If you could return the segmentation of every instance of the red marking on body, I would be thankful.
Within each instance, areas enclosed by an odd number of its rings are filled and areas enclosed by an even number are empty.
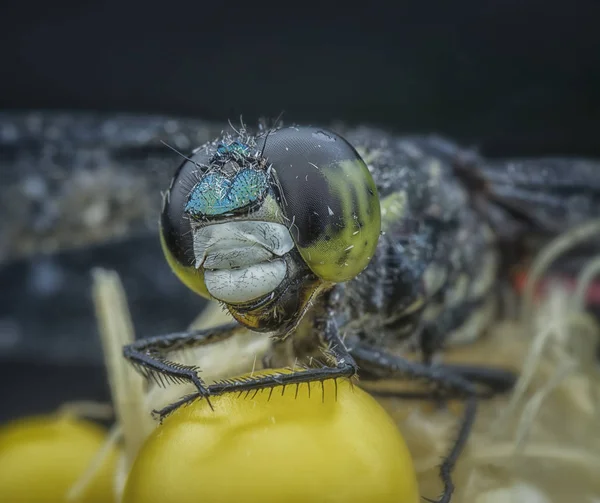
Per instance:
[[[539,300],[545,297],[551,284],[558,282],[570,292],[574,292],[576,288],[576,279],[570,276],[553,273],[543,277],[536,285],[534,299]],[[600,279],[596,279],[590,284],[586,293],[586,303],[590,306],[595,306],[600,307]],[[514,274],[512,283],[518,293],[523,294],[527,279],[527,271],[522,270]]]

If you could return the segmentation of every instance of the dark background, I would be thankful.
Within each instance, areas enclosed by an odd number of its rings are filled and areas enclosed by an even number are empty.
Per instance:
[[[352,2],[336,5],[281,2],[271,9],[258,3],[202,2],[30,2],[4,1],[0,18],[2,77],[0,81],[0,108],[67,108],[183,114],[221,121],[243,115],[250,122],[260,115],[277,116],[282,110],[289,121],[329,122],[332,118],[381,124],[405,131],[436,131],[501,152],[599,153],[600,86],[600,2],[593,0],[499,0],[406,0],[387,7],[367,3],[367,8],[352,7]]]
[[[486,155],[584,155],[600,157],[600,1],[464,0],[405,1],[386,9],[370,4],[363,8],[282,2],[270,9],[255,2],[238,7],[226,2],[26,2],[11,0],[0,6],[0,110],[49,109],[156,113],[191,116],[220,122],[243,115],[246,122],[253,122],[260,116],[276,117],[283,111],[285,120],[293,122],[329,123],[333,120],[379,125],[403,132],[437,132],[481,149]],[[66,399],[108,397],[100,366],[74,360],[70,365],[55,366],[39,361],[4,361],[0,367],[0,419],[51,408]],[[3,273],[4,290],[10,282],[17,296],[29,264],[25,263]],[[122,263],[117,248],[102,252],[105,264]],[[93,331],[93,312],[81,327]],[[79,261],[80,270],[86,269],[94,259]],[[164,310],[178,312],[171,301]],[[14,309],[29,310],[24,304]]]

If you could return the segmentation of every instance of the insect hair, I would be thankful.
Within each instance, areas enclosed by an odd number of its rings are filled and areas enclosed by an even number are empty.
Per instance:
[[[201,165],[200,165],[195,161],[189,157],[184,154],[180,151],[166,142],[162,140],[160,140],[162,144],[163,144],[184,159],[190,162],[191,162],[198,167],[201,168]]]

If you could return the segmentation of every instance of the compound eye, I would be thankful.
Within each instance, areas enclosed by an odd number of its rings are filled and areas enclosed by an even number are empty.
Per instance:
[[[190,221],[185,209],[190,195],[203,173],[202,166],[208,165],[213,155],[206,151],[206,149],[201,149],[183,162],[175,174],[170,187],[164,198],[163,207],[160,219],[160,235],[162,248],[168,263],[180,280],[189,288],[195,292],[207,298],[211,298],[204,283],[204,275],[202,270],[196,269]]]
[[[334,282],[343,282],[352,279],[367,266],[376,249],[381,227],[380,205],[375,184],[365,163],[357,152],[344,138],[327,130],[309,127],[297,128],[291,127],[272,132],[257,145],[258,150],[264,147],[264,156],[274,171],[280,192],[279,202],[287,219],[291,234],[302,257],[312,271],[323,280]]]

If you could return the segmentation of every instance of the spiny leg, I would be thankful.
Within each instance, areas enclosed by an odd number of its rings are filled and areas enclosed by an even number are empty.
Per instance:
[[[250,391],[289,385],[323,381],[329,379],[336,379],[342,377],[353,377],[357,372],[357,366],[354,360],[342,342],[332,309],[324,309],[322,315],[315,317],[314,328],[328,348],[334,362],[334,366],[325,366],[321,368],[307,368],[287,373],[280,373],[254,376],[242,379],[223,380],[208,386],[208,394],[212,396],[226,393]],[[155,412],[162,418],[181,406],[203,396],[200,391],[189,395],[170,405]]]
[[[459,376],[442,371],[436,366],[431,366],[417,362],[413,362],[400,357],[393,356],[367,345],[360,344],[350,350],[361,366],[375,371],[380,370],[388,377],[393,377],[430,382],[445,388],[454,389],[464,397],[466,397],[466,405],[458,435],[452,448],[440,466],[440,476],[444,485],[444,491],[437,503],[448,503],[454,491],[454,484],[451,477],[451,473],[457,460],[467,441],[476,413],[477,407],[476,386]]]
[[[491,398],[496,395],[508,392],[512,390],[518,378],[515,372],[501,368],[475,365],[455,364],[435,364],[440,368],[448,372],[459,376],[473,383],[483,386],[485,389],[478,394],[478,398]]]
[[[444,485],[444,493],[436,503],[448,503],[454,490],[454,485],[451,477],[451,473],[468,439],[476,415],[478,394],[478,388],[472,380],[488,386],[488,392],[492,389],[504,391],[513,385],[516,377],[507,371],[490,369],[484,371],[482,367],[476,367],[453,365],[428,365],[407,360],[398,356],[390,355],[385,352],[367,345],[360,343],[350,349],[351,354],[355,357],[360,367],[369,370],[375,374],[379,372],[382,377],[392,377],[423,381],[436,384],[444,391],[444,396],[466,400],[465,408],[459,432],[451,450],[445,458],[440,467],[440,476]]]
[[[489,399],[499,394],[508,392],[512,389],[517,380],[517,375],[513,372],[504,369],[470,365],[456,365],[436,364],[437,367],[461,376],[470,381],[485,387],[477,393],[478,399]],[[368,382],[374,380],[368,376],[361,374],[361,386],[367,390],[373,395],[380,397],[389,397],[405,399],[438,401],[440,400],[450,400],[456,398],[462,398],[463,394],[457,395],[457,389],[410,391],[371,389]]]
[[[153,378],[157,384],[164,384],[164,380],[178,382],[188,381],[194,384],[198,390],[198,396],[206,398],[212,409],[209,398],[210,390],[198,375],[199,369],[195,366],[181,364],[168,360],[166,356],[171,353],[194,347],[217,343],[231,337],[244,328],[237,324],[228,324],[209,329],[175,333],[136,340],[135,342],[123,348],[123,354],[141,374],[148,378]]]

